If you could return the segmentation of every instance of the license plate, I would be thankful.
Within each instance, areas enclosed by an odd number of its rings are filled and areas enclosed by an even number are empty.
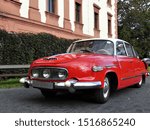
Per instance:
[[[51,82],[44,82],[33,80],[32,82],[32,86],[38,88],[51,89],[53,89],[53,83]]]

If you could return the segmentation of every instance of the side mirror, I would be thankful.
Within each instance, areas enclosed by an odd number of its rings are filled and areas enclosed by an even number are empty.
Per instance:
[[[148,65],[150,66],[150,58],[145,58],[141,60],[143,61]]]

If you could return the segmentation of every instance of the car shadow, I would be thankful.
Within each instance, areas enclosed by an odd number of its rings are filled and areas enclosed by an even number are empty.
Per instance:
[[[83,92],[77,92],[72,94],[68,92],[67,94],[67,92],[63,93],[58,93],[57,95],[50,98],[46,98],[40,93],[36,93],[36,97],[34,94],[32,97],[32,95],[25,98],[24,100],[29,101],[27,102],[32,102],[40,104],[47,104],[45,105],[51,104],[55,105],[60,104],[58,105],[65,104],[81,103],[86,104],[97,104],[92,97],[92,95],[88,93],[81,91]],[[114,102],[112,101],[120,96],[125,95],[130,95],[130,93],[136,89],[141,89],[139,88],[135,88],[135,86],[130,86],[130,87],[119,90],[111,93],[110,98],[110,102]]]

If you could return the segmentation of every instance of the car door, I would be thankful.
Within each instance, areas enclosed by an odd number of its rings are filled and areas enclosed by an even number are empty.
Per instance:
[[[120,71],[119,80],[120,81],[119,85],[119,89],[126,87],[132,84],[132,82],[130,78],[133,76],[133,58],[131,54],[130,53],[129,47],[127,43],[127,46],[124,42],[120,41],[117,41],[116,44],[116,54],[118,62],[120,67]]]
[[[126,42],[125,41],[125,45],[128,55],[128,61],[129,59],[128,63],[129,62],[128,77],[125,78],[125,81],[126,79],[129,83],[129,85],[133,85],[135,82],[136,74],[135,73],[135,69],[139,68],[138,67],[138,62],[137,57],[136,59],[133,49],[134,48],[130,45],[132,44],[130,44]]]
[[[143,72],[143,64],[141,60],[140,60],[138,55],[136,51],[135,51],[133,47],[132,47],[134,54],[134,64],[133,62],[134,66],[134,79],[135,83],[137,83],[141,80],[142,76],[141,76]]]

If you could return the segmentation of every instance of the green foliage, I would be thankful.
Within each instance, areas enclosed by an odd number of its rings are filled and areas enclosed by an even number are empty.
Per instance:
[[[118,13],[119,31],[119,38],[122,39],[123,39],[129,42],[133,45],[134,45],[137,51],[139,52],[141,58],[142,57],[147,57],[149,56],[150,48],[150,32],[149,34],[150,26],[150,4],[149,0],[119,0],[118,5]]]
[[[148,67],[148,71],[150,72],[150,67]]]
[[[68,47],[73,41],[74,40],[69,40],[61,38],[58,38],[52,35],[44,33],[35,34],[29,33],[18,33],[20,34],[13,33],[9,33],[3,30],[0,30],[0,63],[1,65],[14,64],[29,64],[34,60],[43,57],[66,52],[66,51]]]
[[[0,88],[12,88],[21,87],[23,85],[19,83],[19,79],[15,79],[17,78],[13,79],[1,80],[0,81]]]

